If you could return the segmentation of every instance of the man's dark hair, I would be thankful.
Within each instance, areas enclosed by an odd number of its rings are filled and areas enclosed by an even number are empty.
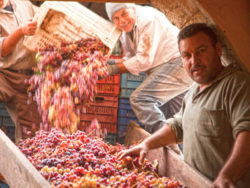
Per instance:
[[[178,46],[180,43],[180,41],[186,38],[191,37],[196,34],[200,32],[202,32],[209,36],[211,40],[213,45],[214,45],[218,42],[217,37],[215,33],[212,28],[208,26],[204,23],[193,23],[195,24],[191,24],[185,27],[179,32],[178,37]]]

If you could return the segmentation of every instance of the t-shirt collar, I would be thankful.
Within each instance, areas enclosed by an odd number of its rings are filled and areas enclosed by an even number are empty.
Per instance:
[[[8,7],[6,10],[6,7],[1,9],[0,8],[0,12],[7,13],[13,13],[16,9],[16,3],[12,0],[9,1],[10,5],[7,7],[11,6],[13,11],[9,10],[8,11]]]

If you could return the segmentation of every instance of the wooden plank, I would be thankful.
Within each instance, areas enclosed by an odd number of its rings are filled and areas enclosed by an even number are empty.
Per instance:
[[[151,2],[148,0],[107,0],[109,1],[105,0],[91,0],[91,2],[115,2],[130,3],[144,4],[148,4]],[[78,0],[83,2],[87,0]]]
[[[167,148],[164,148],[164,160],[165,164],[163,163],[165,175],[169,177],[174,177],[185,185],[192,188],[200,188],[202,184],[202,188],[210,188],[212,184],[212,182],[198,171],[191,167],[180,158],[181,157],[171,150]]]
[[[184,162],[180,155],[176,154],[175,152],[170,149],[166,147],[159,148],[152,150],[149,151],[147,158],[151,161],[157,160],[159,163],[159,167],[158,171],[159,175],[163,176],[174,177],[180,182],[184,185],[185,185],[192,188],[200,188],[201,184],[203,188],[210,188],[212,183],[210,180]],[[128,146],[141,142],[144,139],[150,135],[150,134],[141,128],[135,122],[131,121],[127,128],[126,136],[125,141],[125,145]]]
[[[63,0],[66,1],[71,1],[86,2],[101,3],[110,2],[129,3],[144,4],[150,4],[150,1],[148,0],[90,0],[92,1],[86,0]],[[35,0],[38,1],[46,1],[44,0]]]
[[[50,185],[36,169],[22,153],[14,143],[0,130],[0,172],[4,177],[11,188],[19,188],[23,187],[28,188],[47,188],[51,187]]]

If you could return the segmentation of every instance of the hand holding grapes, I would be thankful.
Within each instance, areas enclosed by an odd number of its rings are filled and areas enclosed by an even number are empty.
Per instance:
[[[119,153],[118,154],[119,159],[121,159],[125,157],[125,156],[138,155],[139,155],[139,164],[143,164],[143,162],[149,150],[149,149],[146,144],[142,143],[140,143],[140,144],[132,148],[125,150],[124,150]]]

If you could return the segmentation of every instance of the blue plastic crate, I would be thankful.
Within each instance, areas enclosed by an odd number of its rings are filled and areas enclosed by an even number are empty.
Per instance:
[[[9,116],[9,114],[6,108],[5,107],[1,107],[0,110],[0,116]]]
[[[135,117],[136,118],[133,118],[129,117],[131,118],[125,117],[118,117],[118,124],[120,129],[120,126],[127,126],[130,122],[131,120],[135,121],[135,122],[140,124],[139,120]]]
[[[146,77],[146,74],[144,73],[140,73],[139,76],[136,76],[132,74],[128,73],[123,73],[125,74],[121,74],[121,88],[129,88],[133,89],[137,88]]]
[[[119,98],[119,105],[118,105],[120,109],[131,109],[129,98]]]
[[[13,126],[4,126],[0,125],[0,128],[9,138],[10,139],[13,141],[15,140],[15,127]]]
[[[132,74],[128,73],[123,73],[125,74],[121,74],[120,89],[120,97],[128,98],[137,87],[145,80],[146,76],[146,74],[144,73],[140,73],[139,76],[136,76]]]
[[[118,139],[119,143],[123,144],[126,132],[127,125],[129,124],[132,119],[134,121],[141,126],[141,124],[137,118],[130,105],[129,98],[119,98],[118,113],[118,119],[117,123],[118,127]]]
[[[9,188],[9,185],[5,183],[0,180],[0,188]]]
[[[179,112],[179,111],[181,107],[183,98],[187,92],[187,91],[184,92],[178,95],[166,103],[161,107],[160,108],[164,114],[166,119],[171,118],[178,112]]]
[[[132,93],[135,89],[136,88],[120,88],[120,97],[129,98]]]
[[[129,98],[119,98],[118,113],[118,119],[119,117],[122,118],[133,119],[133,120],[137,119],[136,116],[133,111],[130,105],[130,103]]]
[[[0,103],[0,109],[5,109],[5,107],[4,103]]]
[[[0,103],[0,125],[11,126],[15,126],[5,106],[3,103]]]
[[[14,127],[15,125],[10,116],[0,116],[0,127],[2,125],[3,126],[10,127]]]
[[[120,109],[118,111],[119,116],[122,117],[126,117],[130,118],[137,119],[136,115],[135,114],[132,110]]]

